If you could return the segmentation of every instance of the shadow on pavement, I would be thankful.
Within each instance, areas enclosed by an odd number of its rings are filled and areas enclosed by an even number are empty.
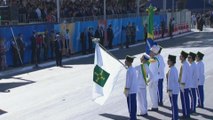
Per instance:
[[[1,109],[0,110],[0,115],[2,115],[6,113],[7,113],[7,112]]]
[[[14,79],[17,79],[25,82],[12,82],[0,83],[0,92],[9,93],[10,91],[10,89],[14,88],[19,87],[30,84],[35,83],[34,81],[24,79],[20,78],[15,78],[14,76]]]
[[[113,120],[128,120],[130,118],[125,116],[116,115],[105,113],[104,114],[100,114],[101,116],[112,119]]]

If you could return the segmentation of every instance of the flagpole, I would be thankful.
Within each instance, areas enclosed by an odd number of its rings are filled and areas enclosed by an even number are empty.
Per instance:
[[[95,42],[97,44],[105,51],[111,56],[115,59],[120,63],[127,69],[127,66],[124,64],[111,53],[103,46],[97,41],[92,41]]]

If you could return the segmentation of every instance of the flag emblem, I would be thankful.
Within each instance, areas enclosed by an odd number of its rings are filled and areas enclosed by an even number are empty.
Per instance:
[[[96,65],[94,69],[94,70],[93,74],[94,72],[93,77],[93,81],[102,87],[104,87],[105,84],[110,74],[97,65]]]

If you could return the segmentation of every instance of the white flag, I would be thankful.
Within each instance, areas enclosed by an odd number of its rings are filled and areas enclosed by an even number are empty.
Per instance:
[[[118,76],[123,67],[121,63],[117,60],[114,58],[102,48],[98,45],[100,44],[96,44],[95,53],[94,65],[95,65],[93,73],[93,100],[97,103],[101,105],[103,105],[109,96],[115,84],[118,79]]]

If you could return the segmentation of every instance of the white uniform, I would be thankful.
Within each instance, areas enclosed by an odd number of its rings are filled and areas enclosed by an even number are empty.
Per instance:
[[[159,78],[158,71],[158,66],[159,64],[157,60],[151,59],[150,60],[149,68],[152,73],[153,77],[151,80],[150,78],[149,87],[150,96],[152,104],[152,108],[158,108],[158,94],[157,96],[158,88],[158,82]]]
[[[137,76],[135,68],[133,68],[132,66],[128,68],[126,76],[126,87],[124,87],[129,89],[128,95],[129,94],[137,93],[138,87]]]
[[[205,73],[204,68],[204,63],[201,61],[197,62],[196,66],[197,64],[198,74],[198,85],[204,85],[205,79],[204,71]]]
[[[135,67],[135,68],[137,72],[138,87],[138,91],[137,98],[138,98],[137,103],[138,101],[139,114],[142,114],[143,115],[147,113],[147,104],[146,85],[147,87],[146,83],[147,84],[144,78],[144,74],[145,76],[147,79],[147,80],[149,79],[153,79],[153,76],[147,64],[141,64],[143,65],[139,65]],[[143,70],[142,66],[143,66],[145,71],[143,75],[142,68]],[[148,75],[148,78],[147,77]]]
[[[189,69],[190,69],[188,73],[190,78],[188,79],[190,80],[189,84],[189,88],[197,88],[198,86],[198,76],[197,67],[195,63],[196,62],[192,62],[190,65]]]
[[[185,88],[189,88],[190,86],[190,82],[189,78],[190,80],[189,72],[190,68],[189,67],[189,63],[188,65],[187,61],[184,61],[182,64],[182,74],[181,78],[178,79],[180,79],[180,83],[185,83]],[[181,72],[181,71],[180,70],[180,72]]]
[[[168,75],[168,80],[167,78],[168,81],[167,86],[167,90],[171,90],[172,92],[172,94],[178,94],[180,90],[179,88],[178,77],[178,72],[176,67],[172,66],[169,70]]]
[[[158,68],[159,72],[158,70],[159,74],[159,79],[163,79],[165,75],[165,63],[163,58],[162,55],[159,54],[156,56],[159,62],[159,70]]]

